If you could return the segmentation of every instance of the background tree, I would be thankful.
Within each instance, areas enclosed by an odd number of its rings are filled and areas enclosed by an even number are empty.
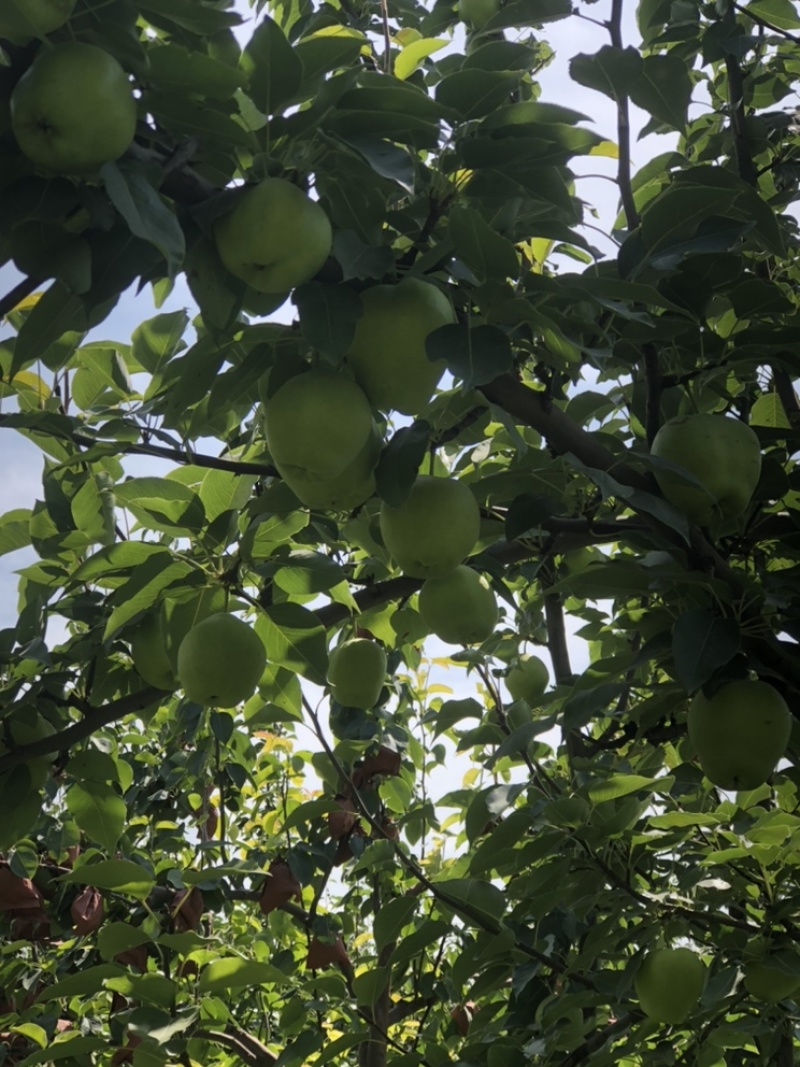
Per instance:
[[[797,129],[788,105],[796,86],[799,16],[790,0],[640,3],[638,47],[622,41],[622,7],[542,1],[270,3],[242,49],[230,0],[6,0],[2,8],[1,249],[24,277],[0,302],[11,331],[0,347],[1,428],[41,448],[44,478],[36,504],[0,518],[0,551],[32,547],[38,559],[20,571],[17,624],[0,632],[0,923],[0,1055],[7,1064],[351,1064],[363,1067],[682,1064],[703,1067],[794,1064],[798,1015],[798,750],[800,498],[797,489]],[[571,78],[613,100],[619,123],[612,143],[563,102],[540,99],[536,74],[550,59],[545,23],[593,19],[598,50],[572,58]],[[592,208],[577,195],[571,160],[592,154],[616,157],[620,208],[609,257],[583,237]],[[138,325],[130,341],[87,340],[130,286],[149,285],[160,304],[184,271],[200,314],[164,311]],[[629,103],[649,113],[648,132],[678,134],[677,147],[632,173]],[[583,672],[571,664],[565,616],[576,618],[592,660]],[[435,672],[445,662],[472,685],[474,696],[446,693]],[[164,476],[128,476],[129,456],[164,459]],[[445,797],[437,784],[457,751],[468,770]],[[549,653],[553,686],[528,654]],[[430,631],[452,643],[438,660]]]

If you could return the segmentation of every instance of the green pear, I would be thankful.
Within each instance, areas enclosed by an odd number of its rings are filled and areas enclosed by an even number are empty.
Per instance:
[[[42,37],[62,27],[69,20],[77,0],[0,0],[0,37],[18,45],[24,44],[35,37]]]
[[[462,645],[482,642],[493,633],[499,614],[495,596],[486,579],[470,567],[460,565],[442,577],[430,578],[423,583],[419,595],[419,612],[430,631],[445,642]]]
[[[314,509],[338,511],[351,511],[365,503],[376,492],[375,471],[383,443],[382,435],[374,424],[372,430],[362,449],[351,463],[338,475],[329,481],[322,481],[304,476],[298,472],[288,473],[282,471],[285,482],[305,506]]]
[[[228,270],[258,292],[268,294],[283,294],[313,278],[327,260],[332,248],[332,231],[329,219],[320,205],[289,181],[279,178],[268,178],[242,192],[232,210],[216,222],[214,236],[221,260]]]
[[[345,706],[367,710],[375,706],[385,682],[387,663],[386,653],[381,646],[374,641],[364,638],[352,638],[335,647],[330,653],[327,677],[333,698]]]
[[[755,938],[747,944],[743,957],[744,971],[744,986],[750,995],[767,1003],[773,1004],[792,996],[800,989],[800,973],[789,973],[788,966],[797,965],[798,958],[793,949],[774,949],[768,938]],[[782,965],[788,969],[782,969]]]
[[[457,567],[473,549],[480,531],[480,513],[475,497],[465,483],[453,478],[444,478],[422,475],[416,479],[405,502],[398,509],[383,502],[380,514],[380,529],[386,548],[405,574],[419,578],[440,577]]]
[[[266,653],[263,643],[250,625],[227,613],[212,614],[192,628],[181,643],[178,653],[178,678],[188,699],[208,707],[232,708],[250,697],[254,692],[266,666]]]
[[[529,654],[521,654],[513,663],[505,678],[506,687],[513,701],[524,700],[530,705],[536,704],[546,689],[549,682],[549,672],[547,666],[539,657]]]
[[[690,703],[687,719],[688,733],[706,777],[719,788],[731,791],[755,789],[767,780],[785,753],[791,730],[791,714],[781,694],[767,682],[744,679],[730,682],[720,687],[710,699],[699,692]]]
[[[706,527],[716,522],[724,526],[739,517],[746,510],[759,479],[761,467],[761,450],[757,435],[747,424],[737,419],[713,414],[692,414],[671,419],[660,428],[651,446],[651,454],[682,467],[698,480],[703,488],[683,481],[671,471],[655,469],[655,477],[664,496],[694,524]]]
[[[13,132],[23,153],[37,165],[54,173],[79,175],[92,173],[104,164],[121,156],[131,144],[136,126],[137,106],[128,76],[114,57],[99,47],[85,43],[72,41],[39,50],[33,63],[16,84],[10,102]]]
[[[426,339],[433,330],[455,322],[454,311],[447,297],[434,285],[416,278],[407,278],[395,285],[377,285],[360,294],[363,307],[363,316],[357,320],[354,338],[346,357],[359,383],[374,407],[383,411],[395,410],[404,414],[415,415],[425,408],[445,369],[443,361],[431,362],[426,355]]]
[[[166,648],[163,625],[163,612],[159,610],[147,615],[133,632],[130,643],[131,657],[135,668],[144,681],[150,685],[168,692],[174,691],[177,687],[177,681]]]
[[[297,479],[298,483],[329,482],[338,477],[352,464],[367,445],[373,430],[373,421],[369,401],[356,383],[343,375],[312,370],[293,377],[283,384],[267,402],[264,411],[267,442],[272,457],[282,476],[288,480]]]
[[[697,1006],[704,989],[707,975],[706,967],[699,955],[686,947],[654,949],[646,955],[634,979],[635,989],[643,1012],[653,1020],[664,1023],[675,1024],[683,1022]]]

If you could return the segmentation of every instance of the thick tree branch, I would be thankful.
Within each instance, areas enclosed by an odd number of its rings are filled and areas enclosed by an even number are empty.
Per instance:
[[[554,406],[545,394],[524,384],[510,374],[505,374],[480,388],[486,398],[519,420],[521,424],[530,426],[539,432],[558,453],[571,453],[587,466],[608,472],[619,481],[634,488],[652,491],[652,484],[649,478],[627,466],[624,460],[614,455],[592,434],[584,430],[562,411]]]
[[[34,758],[46,756],[55,751],[64,752],[77,742],[89,736],[96,731],[126,716],[143,710],[160,698],[166,698],[168,694],[153,687],[149,687],[135,694],[131,694],[89,711],[82,720],[53,735],[28,744],[16,746],[4,755],[0,756],[0,775]]]

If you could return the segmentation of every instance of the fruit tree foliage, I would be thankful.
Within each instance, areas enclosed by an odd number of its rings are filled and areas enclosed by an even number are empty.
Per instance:
[[[798,128],[794,117],[800,18],[791,0],[640,0],[634,38],[623,39],[622,0],[506,0],[493,4],[292,0],[258,3],[249,37],[231,0],[78,0],[68,21],[43,39],[0,41],[0,245],[11,290],[1,298],[0,430],[38,445],[44,475],[33,506],[0,517],[0,551],[30,550],[19,575],[18,622],[0,633],[0,1063],[360,1066],[792,1065],[796,1057],[800,827],[797,729],[777,770],[751,793],[721,793],[704,775],[685,729],[689,698],[747,678],[774,686],[795,717],[800,707],[800,489],[796,464],[800,411],[793,386],[800,335],[797,253]],[[303,506],[276,471],[265,440],[264,409],[277,387],[308,366],[341,375],[368,289],[407,278],[433,283],[455,312],[427,341],[427,356],[448,367],[433,400],[408,416],[372,411],[381,449],[371,497],[349,512]],[[138,104],[135,139],[120,157],[79,178],[38,170],[17,147],[8,100],[38,52],[74,40],[106,50],[130,76]],[[468,563],[488,580],[502,611],[492,636],[466,648],[432,645],[417,605],[421,580],[400,574],[382,540],[379,510],[404,504],[417,473],[457,477],[480,505],[480,537]],[[255,694],[235,709],[210,709],[145,682],[133,665],[130,642],[151,615],[204,595],[249,623],[264,644],[268,663]],[[282,303],[250,290],[220,263],[214,225],[240,201],[239,185],[278,177],[313,195],[333,225],[331,256]],[[649,445],[666,419],[695,412],[744,420],[755,430],[764,460],[753,497],[734,521],[698,529],[659,492]],[[684,946],[701,955],[708,979],[688,1018],[670,1025],[643,1014],[634,982],[646,952]],[[560,19],[591,27],[595,48],[571,58],[570,77],[602,100],[609,127],[593,133],[586,116],[541,93],[536,75],[551,60],[547,27]],[[353,637],[379,641],[389,667],[375,708],[341,707],[325,690],[329,648]],[[103,319],[131,287],[149,287],[158,306],[184,273],[197,306],[156,313],[122,341],[103,334]],[[587,155],[614,176],[620,214],[597,249],[592,211],[572,168]],[[534,702],[510,701],[502,679],[520,654],[541,652],[553,665],[551,684]],[[636,172],[631,164],[631,105],[667,148]],[[781,979],[743,974],[754,944],[769,951]],[[160,474],[130,476],[130,456],[160,457]],[[590,666],[578,670],[567,627],[589,644]]]

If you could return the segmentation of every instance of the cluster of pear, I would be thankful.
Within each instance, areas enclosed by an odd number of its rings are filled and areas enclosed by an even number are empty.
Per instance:
[[[430,631],[449,644],[468,644],[482,642],[493,632],[498,618],[498,608],[494,594],[485,578],[462,561],[474,550],[480,532],[480,512],[474,495],[466,483],[453,477],[417,476],[405,501],[398,508],[383,502],[380,513],[380,528],[384,543],[391,556],[406,575],[424,580],[419,596],[419,611]]]
[[[454,323],[455,313],[446,295],[431,282],[409,276],[395,284],[377,284],[361,293],[362,313],[344,360],[372,409],[415,415],[425,408],[445,369],[443,362],[428,360],[425,343],[432,330]],[[247,188],[239,196],[233,208],[216,223],[214,237],[219,256],[228,271],[258,292],[269,295],[285,294],[315,277],[331,253],[333,237],[330,221],[320,204],[286,179],[273,177]],[[330,397],[331,407],[337,409],[344,420],[348,414],[348,397]]]
[[[653,441],[650,453],[661,461],[654,471],[661,493],[694,524],[709,529],[713,535],[729,533],[748,508],[760,477],[762,457],[758,436],[750,426],[738,419],[707,412],[674,417],[660,428]],[[791,714],[782,695],[768,682],[746,678],[725,683],[709,696],[699,692],[689,704],[688,732],[704,773],[715,786],[732,791],[756,789],[766,781],[786,751],[791,729]]]
[[[131,656],[136,670],[147,683],[168,692],[182,687],[187,698],[207,707],[232,708],[253,695],[266,665],[266,651],[262,642],[250,625],[225,610],[225,598],[222,590],[207,590],[188,600],[165,600],[139,624],[131,637]]]

